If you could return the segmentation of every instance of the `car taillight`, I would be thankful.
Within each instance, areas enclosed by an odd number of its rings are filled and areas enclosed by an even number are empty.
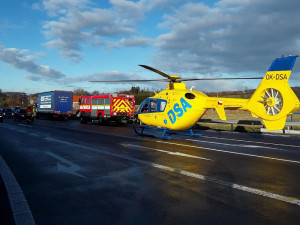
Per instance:
[[[115,116],[118,114],[115,112],[113,112],[112,115]]]

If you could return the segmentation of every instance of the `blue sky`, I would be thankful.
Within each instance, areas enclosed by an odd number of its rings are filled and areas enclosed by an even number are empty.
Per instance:
[[[170,74],[177,74],[185,78],[192,77],[220,77],[263,76],[273,60],[282,55],[298,55],[300,50],[300,28],[299,24],[300,2],[296,0],[281,1],[277,0],[223,0],[217,1],[151,0],[41,0],[0,0],[0,88],[4,91],[20,91],[28,93],[34,93],[53,90],[73,90],[77,88],[83,88],[89,91],[112,92],[128,89],[133,85],[157,90],[166,87],[163,83],[121,84],[112,84],[90,83],[89,80],[136,79],[159,79],[159,76],[138,66],[140,64],[148,65]],[[187,83],[188,87],[193,86],[202,91],[242,90],[242,81],[219,81],[213,82],[204,81]],[[290,81],[290,86],[300,86],[300,63],[296,62]],[[246,81],[246,88],[255,88],[260,81]]]

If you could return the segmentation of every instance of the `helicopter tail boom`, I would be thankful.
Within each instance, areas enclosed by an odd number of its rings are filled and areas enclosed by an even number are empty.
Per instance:
[[[226,118],[225,109],[229,109],[233,110],[237,109],[241,110],[245,110],[245,107],[246,105],[249,101],[249,99],[230,98],[223,98],[213,97],[209,97],[206,102],[206,104],[205,108],[208,109],[210,108],[215,109],[218,115],[221,120],[226,120]]]

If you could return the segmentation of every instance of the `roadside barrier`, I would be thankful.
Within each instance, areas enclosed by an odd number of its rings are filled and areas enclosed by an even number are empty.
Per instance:
[[[256,121],[246,120],[229,120],[225,121],[218,119],[203,119],[199,120],[200,125],[202,123],[211,123],[230,124],[231,126],[231,131],[234,131],[234,125],[259,125],[264,126],[263,122],[255,120]],[[287,133],[300,134],[300,131],[297,131],[293,130],[293,127],[300,127],[300,122],[292,121],[287,121],[285,125],[286,129],[278,131],[275,131],[275,133]],[[261,132],[267,132],[267,131],[264,127],[263,129],[262,127]],[[300,114],[300,113],[294,113],[296,114]]]
[[[300,112],[296,112],[292,114],[291,115],[290,120],[292,123],[293,119],[293,115],[296,114],[300,114]]]

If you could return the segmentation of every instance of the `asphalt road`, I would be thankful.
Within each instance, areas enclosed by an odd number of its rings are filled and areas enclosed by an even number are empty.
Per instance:
[[[33,221],[26,224],[50,225],[57,224],[87,224],[91,225],[134,224],[154,225],[159,224],[179,225],[200,224],[299,224],[300,218],[300,137],[296,136],[207,131],[199,131],[205,136],[197,137],[174,136],[172,140],[165,140],[154,138],[137,136],[130,126],[99,126],[95,124],[82,125],[77,121],[57,121],[37,120],[31,125],[6,119],[0,126],[0,154],[15,178],[27,201],[28,206],[24,220],[28,219],[32,215]]]

